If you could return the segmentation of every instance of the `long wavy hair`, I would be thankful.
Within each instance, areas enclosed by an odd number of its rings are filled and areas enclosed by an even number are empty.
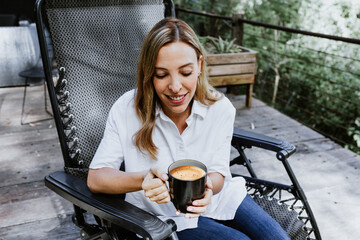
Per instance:
[[[180,41],[190,45],[196,52],[198,61],[203,55],[203,64],[201,64],[201,73],[198,78],[197,83],[197,87],[194,95],[194,99],[205,105],[211,105],[221,98],[222,95],[217,92],[214,88],[209,85],[207,77],[206,60],[206,54],[195,33],[190,26],[183,21],[175,18],[165,18],[155,25],[148,34],[142,46],[141,51],[139,56],[137,78],[137,89],[135,99],[135,106],[137,115],[141,123],[141,127],[135,135],[135,143],[140,151],[144,153],[147,152],[152,159],[157,160],[157,148],[152,139],[152,134],[155,127],[155,117],[157,103],[161,107],[160,100],[155,91],[153,83],[153,79],[155,72],[155,66],[159,50],[164,46],[171,43]]]

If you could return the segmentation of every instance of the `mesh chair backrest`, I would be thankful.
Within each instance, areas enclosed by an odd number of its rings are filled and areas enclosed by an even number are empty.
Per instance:
[[[125,92],[135,87],[138,56],[143,40],[154,24],[164,18],[164,7],[162,1],[157,0],[135,1],[101,0],[52,0],[45,3],[46,14],[48,19],[49,29],[53,43],[56,61],[59,68],[65,68],[65,79],[63,89],[59,89],[57,98],[64,117],[61,121],[65,132],[68,148],[70,148],[68,162],[65,161],[65,166],[70,167],[87,169],[102,137],[109,110],[115,101]],[[70,124],[64,123],[70,120]]]

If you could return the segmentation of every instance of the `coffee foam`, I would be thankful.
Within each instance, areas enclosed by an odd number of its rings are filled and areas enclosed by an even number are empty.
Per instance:
[[[188,165],[184,165],[186,166],[180,166],[175,168],[170,171],[170,174],[174,177],[178,179],[185,180],[194,180],[198,179],[202,177],[206,174],[204,170],[196,166]]]

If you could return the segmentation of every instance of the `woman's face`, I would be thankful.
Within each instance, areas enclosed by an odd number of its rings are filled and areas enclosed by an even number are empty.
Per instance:
[[[175,119],[181,117],[187,118],[191,113],[190,103],[195,93],[198,77],[201,70],[202,57],[198,60],[195,50],[189,45],[183,42],[175,42],[164,46],[159,50],[155,66],[155,74],[153,78],[153,82],[156,93],[160,99],[162,108],[165,114],[171,119]]]

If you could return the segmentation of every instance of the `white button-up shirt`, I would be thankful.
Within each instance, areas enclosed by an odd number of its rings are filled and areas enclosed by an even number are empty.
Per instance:
[[[153,133],[153,140],[158,149],[157,160],[153,160],[148,156],[140,151],[134,143],[134,136],[140,127],[140,121],[137,117],[134,104],[135,90],[131,90],[119,98],[110,111],[103,138],[89,168],[96,169],[104,167],[119,169],[122,162],[125,161],[126,172],[136,172],[150,169],[155,163],[166,171],[172,162],[184,159],[193,159],[203,162],[207,167],[208,173],[217,172],[225,176],[224,186],[220,192],[212,197],[211,203],[203,216],[221,220],[233,219],[236,210],[246,195],[245,182],[243,178],[232,178],[229,167],[231,143],[235,113],[235,109],[231,103],[225,96],[209,107],[194,100],[190,116],[186,119],[187,127],[181,135],[176,126],[169,117],[167,117],[159,106],[156,112],[156,124]],[[178,231],[197,227],[198,218],[187,219],[183,215],[175,216],[176,210],[172,202],[160,204],[150,201],[142,191],[127,193],[125,200],[136,206],[154,214],[163,220],[171,218],[176,222]]]

